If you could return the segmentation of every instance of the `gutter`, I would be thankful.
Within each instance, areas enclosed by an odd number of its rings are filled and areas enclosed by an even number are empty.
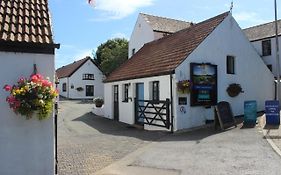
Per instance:
[[[173,97],[173,89],[172,91],[173,86],[172,82],[173,76],[172,72],[170,75],[170,92],[171,106],[171,133],[175,132],[174,131],[174,112]]]

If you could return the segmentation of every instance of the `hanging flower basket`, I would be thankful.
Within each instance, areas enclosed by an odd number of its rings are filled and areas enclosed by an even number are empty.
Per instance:
[[[243,92],[241,87],[240,84],[232,83],[234,84],[230,84],[227,89],[228,90],[226,90],[228,94],[230,97],[234,97],[238,96],[241,92]]]
[[[78,91],[82,91],[85,90],[81,87],[77,87],[76,90]]]
[[[100,108],[100,106],[101,108],[104,103],[104,100],[102,98],[98,97],[96,98],[94,98],[93,101],[95,103],[96,107]]]
[[[12,86],[8,85],[5,85],[4,88],[5,91],[10,92],[10,94],[6,99],[7,103],[8,103],[10,108],[16,113],[26,117],[26,119],[30,119],[35,114],[39,120],[45,119],[49,117],[51,112],[52,112],[54,99],[58,94],[57,90],[54,90],[53,83],[49,81],[49,77],[45,79],[42,75],[38,74],[34,74],[27,78],[20,78],[16,84]]]
[[[177,91],[180,93],[185,94],[190,93],[190,90],[191,84],[190,80],[181,80],[183,81],[179,81],[177,84]]]

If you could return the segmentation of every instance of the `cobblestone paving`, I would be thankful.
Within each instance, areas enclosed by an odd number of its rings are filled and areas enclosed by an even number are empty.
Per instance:
[[[133,128],[127,125],[103,118],[93,115],[90,112],[94,104],[79,102],[81,101],[61,101],[59,107],[58,134],[58,173],[61,175],[88,175],[93,174],[97,171],[124,157],[124,156],[153,141],[161,138],[167,134],[162,132],[149,132]]]

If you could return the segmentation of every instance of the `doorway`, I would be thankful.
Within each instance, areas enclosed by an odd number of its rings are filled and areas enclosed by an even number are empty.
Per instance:
[[[136,101],[137,105],[135,105],[142,109],[145,107],[143,107],[144,105],[144,83],[137,83],[136,86]],[[136,112],[135,120],[135,124],[143,125],[144,120],[144,116],[139,111],[139,109],[134,109],[138,112]]]
[[[119,94],[118,85],[114,85],[113,90],[113,95],[114,103],[113,101],[114,105],[114,120],[119,121]]]

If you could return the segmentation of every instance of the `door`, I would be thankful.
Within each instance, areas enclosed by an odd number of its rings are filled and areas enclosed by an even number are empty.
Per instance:
[[[136,105],[140,108],[138,109],[134,109],[137,111],[136,114],[135,122],[136,124],[140,124],[143,125],[144,118],[143,113],[142,115],[139,111],[144,109],[145,108],[140,106],[144,106],[144,102],[142,101],[138,101],[140,100],[144,100],[144,83],[137,83],[136,86],[136,98],[138,105]]]
[[[89,96],[94,96],[94,86],[92,85],[86,85],[86,94],[87,98]]]
[[[120,121],[119,120],[119,96],[118,89],[118,85],[114,85],[113,91],[113,95],[114,103],[113,101],[114,105],[114,120]]]

